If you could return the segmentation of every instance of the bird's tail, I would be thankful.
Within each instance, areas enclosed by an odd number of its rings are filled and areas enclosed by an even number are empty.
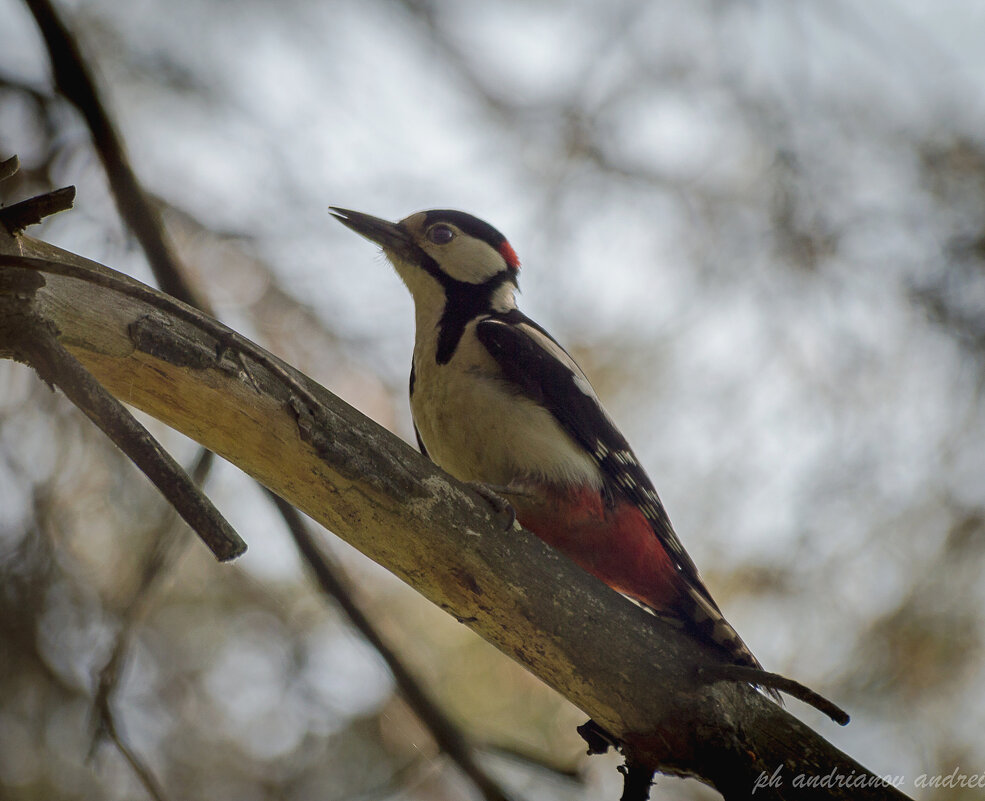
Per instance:
[[[686,626],[706,641],[714,645],[726,654],[734,664],[763,671],[761,664],[737,632],[727,620],[704,588],[687,583],[685,591],[677,597],[677,610],[683,619]],[[782,700],[778,692],[770,687],[762,688],[776,701],[782,705]]]

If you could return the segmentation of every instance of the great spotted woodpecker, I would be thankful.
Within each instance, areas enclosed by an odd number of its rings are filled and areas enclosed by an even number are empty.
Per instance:
[[[491,225],[459,210],[420,211],[397,223],[333,206],[334,217],[381,248],[411,293],[415,304],[416,337],[410,379],[411,410],[420,451],[459,480],[493,486],[511,502],[520,523],[610,586],[658,613],[677,617],[695,634],[718,647],[737,665],[759,668],[759,663],[717,606],[676,534],[648,475],[604,408],[582,370],[550,334],[516,308],[519,261],[507,239]]]

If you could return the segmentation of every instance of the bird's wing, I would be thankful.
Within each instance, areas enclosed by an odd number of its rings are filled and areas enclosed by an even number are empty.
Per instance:
[[[574,360],[546,331],[516,309],[508,312],[488,315],[477,323],[476,334],[488,352],[497,362],[505,379],[524,395],[548,410],[572,438],[591,456],[604,476],[608,490],[622,495],[639,508],[666,551],[685,578],[711,600],[698,574],[697,568],[678,538],[652,483],[625,439],[602,406],[593,388]]]

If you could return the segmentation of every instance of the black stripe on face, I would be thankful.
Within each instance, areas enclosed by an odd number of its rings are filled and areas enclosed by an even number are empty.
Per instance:
[[[425,212],[425,228],[439,222],[444,222],[454,225],[464,233],[484,242],[497,251],[506,240],[504,235],[488,223],[465,212],[454,210],[437,209]]]
[[[440,365],[447,364],[453,356],[467,324],[480,315],[487,314],[491,311],[491,299],[496,290],[505,283],[515,283],[515,277],[505,271],[497,274],[483,284],[473,284],[457,281],[439,270],[435,263],[435,268],[442,278],[437,276],[445,291],[446,302],[443,314],[438,324],[439,331],[436,354],[436,362]]]
[[[516,269],[508,269],[493,276],[482,284],[473,284],[456,280],[443,271],[434,259],[425,255],[421,262],[421,268],[438,281],[444,289],[446,300],[444,312],[438,325],[439,331],[436,355],[438,365],[447,364],[453,356],[467,324],[478,316],[491,311],[491,300],[496,290],[506,283],[517,285]],[[465,212],[445,209],[436,209],[425,212],[424,229],[440,222],[454,225],[465,235],[482,241],[498,252],[506,240],[502,233],[486,222]]]

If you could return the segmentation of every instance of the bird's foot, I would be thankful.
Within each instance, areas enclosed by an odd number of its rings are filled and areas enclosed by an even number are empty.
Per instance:
[[[525,495],[529,493],[521,487],[512,483],[508,485],[497,485],[475,481],[471,481],[466,484],[488,502],[496,514],[508,514],[508,521],[503,530],[509,530],[513,528],[517,519],[516,511],[512,504],[502,496],[517,495]]]

